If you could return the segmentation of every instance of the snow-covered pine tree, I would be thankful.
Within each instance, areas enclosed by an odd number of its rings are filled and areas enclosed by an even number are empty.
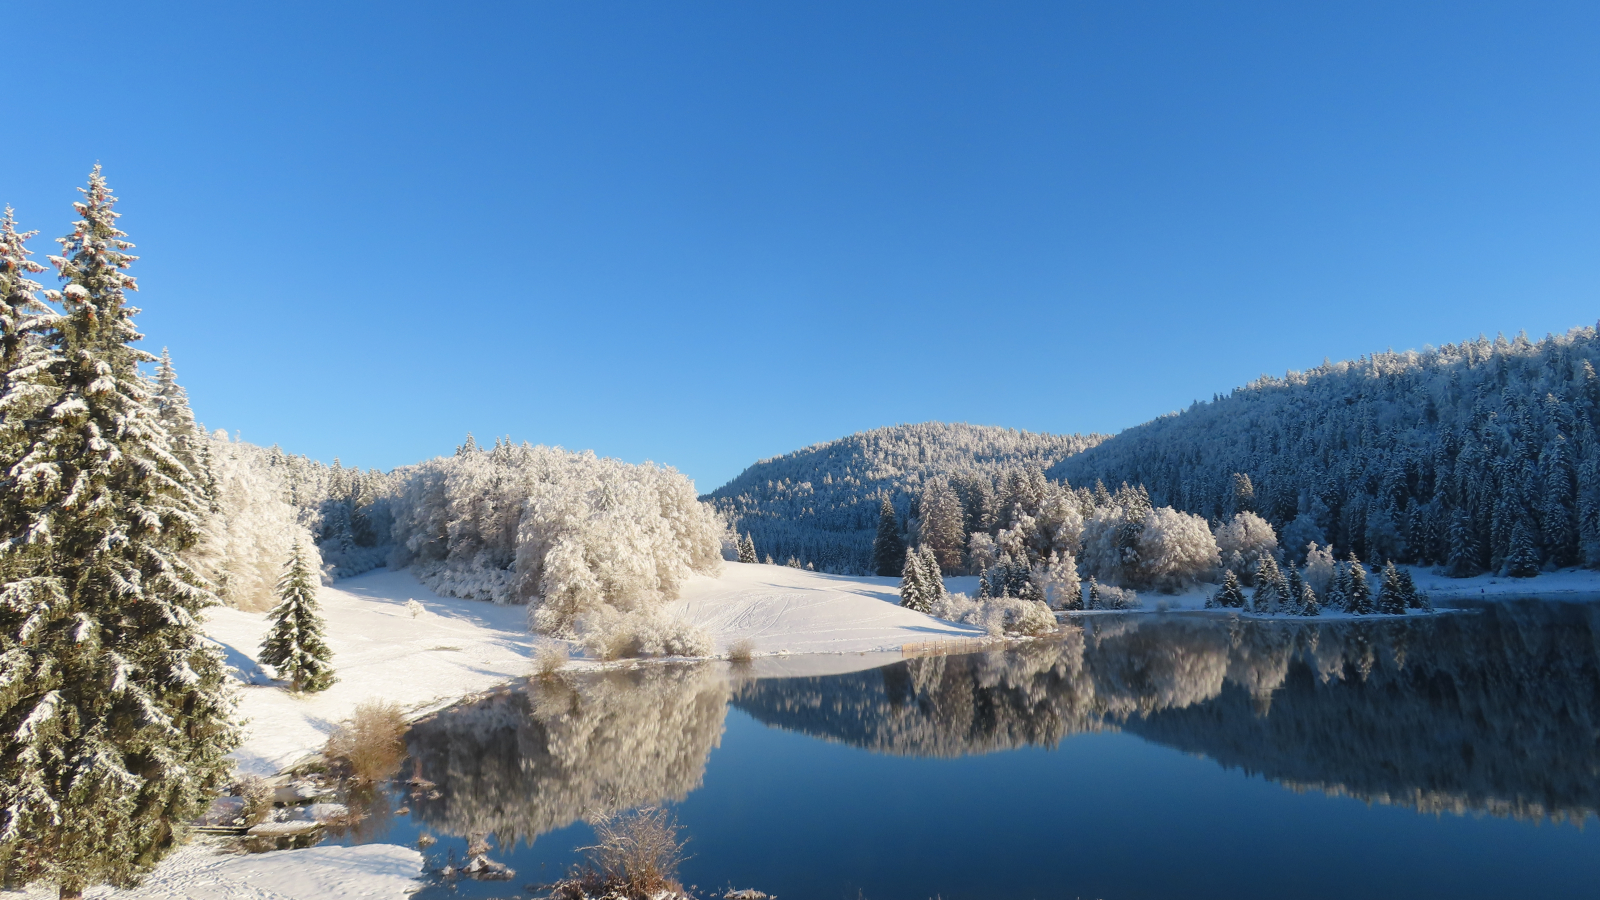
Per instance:
[[[1255,589],[1252,597],[1251,611],[1258,614],[1273,615],[1277,614],[1285,600],[1286,588],[1283,576],[1273,557],[1269,555],[1262,555],[1255,568]]]
[[[915,549],[907,548],[905,552],[899,591],[902,607],[925,613],[931,611],[931,599],[924,583],[925,576],[922,559]]]
[[[34,253],[25,246],[27,241],[36,235],[38,231],[20,232],[16,230],[13,209],[7,205],[0,220],[0,375],[9,383],[12,373],[20,367],[29,344],[54,318],[53,310],[38,300],[36,294],[43,286],[28,276],[44,272],[46,267],[28,258]]]
[[[1298,606],[1301,616],[1313,617],[1320,615],[1320,604],[1314,590],[1309,583],[1302,581]]]
[[[1369,615],[1375,611],[1368,573],[1352,551],[1347,564],[1348,582],[1348,591],[1345,604],[1346,611],[1358,615]]]
[[[1377,599],[1377,611],[1384,614],[1403,615],[1407,607],[1405,594],[1398,570],[1391,559],[1381,571],[1379,592]]]
[[[280,679],[289,681],[294,692],[317,692],[329,688],[335,681],[331,660],[332,655],[323,636],[324,624],[318,612],[317,579],[306,562],[300,544],[296,542],[278,587],[280,602],[268,615],[272,625],[261,646],[260,662],[274,667]]]
[[[1326,598],[1325,606],[1333,609],[1346,610],[1349,601],[1350,581],[1348,566],[1342,562],[1335,562],[1333,568],[1334,572]]]
[[[988,569],[983,569],[979,576],[979,585],[978,594],[976,599],[981,602],[992,599],[993,595],[990,589],[990,573]]]
[[[1054,608],[1069,610],[1081,610],[1083,605],[1082,588],[1074,555],[1069,552],[1052,553],[1040,570],[1036,585],[1042,597]]]
[[[1447,569],[1448,574],[1454,577],[1470,577],[1480,572],[1480,551],[1474,529],[1471,515],[1465,510],[1457,509],[1451,515],[1447,535],[1448,550]]]
[[[214,487],[210,454],[211,439],[198,427],[188,401],[186,390],[178,383],[169,352],[164,347],[156,371],[156,387],[154,393],[157,415],[168,434],[172,452],[197,478],[204,479],[199,485],[208,503],[214,503]]]
[[[1246,599],[1237,577],[1232,569],[1224,570],[1222,585],[1210,600],[1208,605],[1224,608],[1244,608]]]
[[[1101,602],[1099,586],[1094,576],[1091,576],[1089,580],[1087,608],[1092,610],[1101,608]]]
[[[24,246],[37,232],[17,232],[12,209],[8,206],[0,223],[0,470],[9,480],[15,464],[30,451],[32,437],[27,425],[60,395],[50,373],[60,359],[47,338],[56,324],[55,313],[35,296],[42,286],[28,276],[45,271],[45,267],[29,259],[33,253]],[[31,511],[17,503],[0,508],[0,529],[9,540],[26,532],[32,525]],[[21,551],[15,547],[9,547],[11,555]]]
[[[936,551],[929,547],[925,546],[919,549],[918,554],[921,565],[921,582],[924,594],[930,609],[932,604],[942,599],[945,595],[944,584],[939,560]]]
[[[758,560],[752,537],[748,532],[738,541],[738,562],[746,564],[756,564]]]
[[[67,286],[48,295],[65,307],[50,338],[60,353],[50,362],[49,380],[60,393],[45,415],[15,424],[27,437],[28,451],[0,481],[0,509],[5,510],[0,595],[0,866],[6,884],[54,882],[61,897],[76,898],[90,884],[130,885],[156,865],[184,837],[184,825],[223,787],[233,768],[226,756],[238,743],[233,700],[225,686],[222,656],[201,635],[197,613],[216,601],[181,555],[194,542],[204,509],[195,476],[174,456],[139,365],[156,358],[130,345],[140,338],[124,293],[135,289],[124,234],[115,227],[114,199],[97,166],[76,209],[82,217],[53,261]]]
[[[877,532],[873,544],[873,555],[876,574],[880,576],[892,576],[900,570],[907,549],[900,535],[894,507],[887,495],[882,500]]]
[[[921,543],[936,555],[942,570],[954,573],[960,569],[967,536],[964,527],[964,512],[959,499],[945,478],[936,478],[929,481],[924,488],[919,506]]]
[[[1299,615],[1303,613],[1302,605],[1305,592],[1307,587],[1300,573],[1298,566],[1291,562],[1285,577],[1285,587],[1284,608],[1285,613],[1291,615]]]
[[[1431,603],[1427,595],[1417,590],[1412,575],[1408,569],[1403,568],[1399,569],[1399,579],[1401,591],[1407,609],[1432,610]]]
[[[1524,578],[1538,576],[1540,569],[1538,551],[1534,545],[1530,530],[1523,521],[1518,520],[1512,529],[1508,554],[1505,561],[1505,574],[1509,577]]]

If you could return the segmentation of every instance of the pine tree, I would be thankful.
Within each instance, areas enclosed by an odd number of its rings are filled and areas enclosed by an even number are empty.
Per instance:
[[[41,416],[47,407],[58,400],[60,393],[51,374],[59,365],[60,357],[49,339],[58,323],[54,312],[35,296],[42,286],[28,276],[44,271],[45,267],[28,258],[33,254],[24,244],[38,232],[17,232],[10,206],[0,220],[0,472],[11,478],[18,462],[31,452],[33,436],[27,424]],[[0,532],[8,542],[30,533],[34,522],[31,510],[25,504],[9,503],[0,508]],[[14,569],[19,548],[8,543],[3,549],[12,556],[10,566]],[[0,567],[7,562],[0,556]]]
[[[979,586],[977,600],[981,602],[990,600],[994,597],[990,589],[990,573],[988,569],[983,569],[979,576]]]
[[[1407,607],[1404,589],[1399,572],[1393,562],[1389,561],[1381,571],[1380,588],[1377,600],[1377,609],[1380,613],[1393,615],[1398,614],[1403,615]]]
[[[1290,563],[1285,580],[1285,590],[1284,605],[1286,614],[1293,615],[1299,615],[1303,613],[1303,606],[1305,591],[1307,587],[1296,564]]]
[[[1512,529],[1509,548],[1505,563],[1505,574],[1509,577],[1523,578],[1538,576],[1540,569],[1540,561],[1538,552],[1534,545],[1530,530],[1524,522],[1519,520]]]
[[[1300,589],[1299,609],[1300,615],[1308,617],[1320,616],[1320,604],[1311,585],[1302,581]]]
[[[45,327],[53,323],[54,315],[50,308],[38,300],[36,293],[43,287],[28,276],[44,272],[46,267],[30,259],[32,252],[24,244],[38,233],[34,231],[20,233],[16,231],[13,210],[8,205],[0,219],[0,375],[9,383],[12,374],[22,366],[26,352]]]
[[[1349,558],[1347,566],[1348,578],[1348,592],[1345,605],[1346,611],[1358,615],[1369,615],[1375,611],[1367,572],[1353,552]]]
[[[1224,608],[1244,608],[1246,599],[1237,577],[1232,570],[1225,570],[1221,587],[1211,599],[1209,605]]]
[[[1447,534],[1448,550],[1447,571],[1452,577],[1470,577],[1479,573],[1480,550],[1474,529],[1472,518],[1468,512],[1458,509],[1451,516]]]
[[[1087,608],[1093,610],[1102,608],[1099,590],[1099,586],[1095,577],[1091,576],[1089,582],[1088,599]]]
[[[747,533],[737,542],[738,546],[738,562],[745,564],[756,564],[758,559],[751,534]]]
[[[1431,603],[1427,595],[1417,590],[1412,576],[1409,570],[1402,568],[1399,573],[1399,579],[1402,593],[1407,609],[1432,610]]]
[[[918,554],[921,565],[921,582],[924,594],[931,608],[931,604],[943,598],[945,594],[943,579],[938,557],[935,550],[926,546],[919,549]]]
[[[916,550],[908,548],[905,552],[900,587],[901,606],[913,610],[926,613],[931,611],[931,598],[924,582],[925,572],[921,557]]]
[[[873,546],[873,555],[876,574],[880,576],[892,576],[899,571],[907,548],[900,535],[894,507],[886,495],[881,503],[878,527]]]
[[[261,646],[260,661],[275,668],[280,679],[289,680],[295,692],[315,692],[327,689],[335,680],[330,662],[331,653],[323,637],[323,622],[317,611],[316,578],[306,564],[300,545],[296,541],[284,575],[278,583],[279,604],[268,614],[272,625]]]
[[[169,352],[164,347],[156,371],[156,388],[154,393],[157,415],[169,437],[172,453],[192,473],[205,480],[199,485],[208,503],[214,495],[215,487],[211,480],[210,441],[197,424],[189,404],[186,391],[178,382]]]
[[[1285,599],[1286,589],[1283,577],[1275,561],[1271,556],[1263,555],[1258,562],[1255,574],[1256,587],[1252,598],[1251,611],[1260,614],[1276,614]]]
[[[201,635],[197,614],[216,600],[181,556],[195,541],[205,508],[196,477],[174,456],[139,365],[156,359],[130,345],[140,339],[124,294],[135,287],[112,198],[97,166],[77,208],[81,218],[52,262],[67,285],[47,295],[65,307],[49,339],[57,352],[49,362],[48,383],[59,393],[45,415],[6,424],[23,432],[29,452],[6,472],[0,490],[5,533],[0,535],[0,686],[0,869],[7,884],[54,882],[62,897],[78,897],[90,883],[133,884],[179,843],[187,823],[226,782],[232,767],[226,756],[239,742],[221,656]]]

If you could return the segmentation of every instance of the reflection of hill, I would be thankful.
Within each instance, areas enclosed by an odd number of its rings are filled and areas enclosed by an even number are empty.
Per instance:
[[[438,799],[420,799],[413,804],[418,820],[445,833],[491,832],[504,841],[532,838],[587,815],[680,799],[700,785],[709,751],[720,743],[730,688],[724,676],[712,666],[674,666],[545,684],[533,680],[525,690],[507,691],[448,709],[415,724],[407,740],[417,773],[440,787]]]
[[[1600,808],[1600,643],[1600,608],[1533,603],[1423,619],[1322,623],[1238,621],[1193,617],[1099,620],[1057,642],[1033,644],[1013,651],[914,660],[852,676],[761,681],[741,692],[735,704],[767,723],[892,754],[954,756],[1032,744],[1052,745],[1075,731],[1118,726],[1157,742],[1206,755],[1287,784],[1432,810],[1474,810],[1528,817],[1579,818]]]

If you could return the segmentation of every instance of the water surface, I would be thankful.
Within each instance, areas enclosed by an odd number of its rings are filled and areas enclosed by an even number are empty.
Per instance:
[[[519,870],[513,883],[432,886],[418,896],[512,897],[565,871],[592,835],[585,817],[642,806],[671,805],[691,838],[683,881],[709,889],[754,886],[789,900],[800,898],[1357,897],[1591,897],[1600,881],[1600,606],[1530,602],[1411,619],[1325,622],[1240,620],[1201,614],[1085,618],[1055,638],[992,652],[910,659],[877,668],[811,677],[765,678],[721,664],[662,666],[519,685],[439,713],[412,728],[407,772],[437,786],[402,800],[408,813],[375,818],[362,838],[409,842],[422,832],[438,838],[431,857],[461,856],[471,833],[492,834],[493,857]]]

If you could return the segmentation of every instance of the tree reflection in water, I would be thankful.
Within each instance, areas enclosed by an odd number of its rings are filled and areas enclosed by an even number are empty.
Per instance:
[[[1600,606],[1528,602],[1423,618],[1319,622],[1229,619],[1206,615],[1102,617],[1081,620],[1059,636],[998,651],[907,660],[879,669],[823,677],[742,679],[722,664],[678,665],[540,681],[451,708],[415,725],[408,739],[416,774],[439,787],[412,805],[421,822],[444,833],[493,832],[505,840],[526,840],[584,817],[680,799],[700,785],[710,750],[719,744],[729,703],[768,725],[890,754],[949,757],[1055,744],[1076,733],[1117,728],[1284,784],[1429,811],[1476,812],[1543,820],[1580,821],[1600,807]]]

